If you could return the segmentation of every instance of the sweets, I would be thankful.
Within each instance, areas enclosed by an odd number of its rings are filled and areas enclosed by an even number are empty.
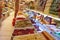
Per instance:
[[[13,38],[13,40],[55,40],[50,34],[45,31],[44,31],[40,33],[35,33],[37,34],[33,33],[35,34],[30,34],[17,36],[15,35]],[[26,31],[31,30],[28,32],[32,31],[34,30],[29,29]],[[23,31],[23,32],[27,33],[24,31]],[[17,29],[17,31],[18,31],[18,30]],[[17,32],[16,31],[16,33],[17,33]],[[20,31],[20,33],[21,33],[21,32]],[[32,33],[33,32],[31,32],[31,33]]]
[[[16,36],[12,39],[15,40],[48,40],[41,34],[28,34],[30,35],[18,36]]]
[[[13,33],[13,36],[24,35],[28,34],[32,34],[36,31],[35,30],[33,27],[32,29],[28,28],[29,29],[15,29]]]
[[[32,27],[32,23],[28,20],[18,20],[20,21],[16,21],[16,23],[15,27],[19,27],[17,28],[22,27]]]

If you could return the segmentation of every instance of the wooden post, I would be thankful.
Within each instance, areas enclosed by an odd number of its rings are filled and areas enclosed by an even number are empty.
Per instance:
[[[1,28],[1,24],[2,20],[1,21],[2,17],[2,13],[3,3],[5,1],[1,0],[0,3],[0,26]]]
[[[19,8],[19,0],[14,0],[15,4],[15,8],[13,9],[15,9],[15,13],[14,18],[12,24],[14,27],[15,25],[16,18]]]
[[[54,0],[47,0],[47,2],[45,8],[44,13],[49,14],[49,10],[51,5],[53,1]]]
[[[15,0],[15,17],[14,15],[15,19],[18,12],[19,8],[19,0]]]
[[[0,2],[0,20],[2,16],[2,2]]]
[[[0,3],[0,20],[2,17],[2,9],[4,6],[4,0],[1,0]]]
[[[0,4],[0,18],[1,20],[2,12],[2,8]]]
[[[1,26],[1,22],[2,14],[2,10],[1,1],[0,4],[0,28]]]

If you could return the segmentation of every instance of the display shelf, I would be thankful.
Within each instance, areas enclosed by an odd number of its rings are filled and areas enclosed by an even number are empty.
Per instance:
[[[15,37],[13,37],[13,40],[17,40],[17,39],[20,40],[20,39],[22,40],[23,39],[27,40],[27,39],[30,39],[33,40],[33,38],[38,37],[39,36],[39,37],[42,40],[44,39],[44,40],[47,40],[44,36],[43,34],[39,34],[39,35],[38,34],[28,34],[28,35],[15,36]],[[35,40],[38,40],[38,39],[35,39]],[[40,35],[40,36],[39,35]],[[23,38],[22,38],[23,37]]]
[[[15,36],[25,35],[32,34],[36,33],[36,30],[33,28],[15,28],[13,34],[12,32],[12,37]]]
[[[45,14],[42,12],[38,12],[40,11],[29,9],[25,9],[28,10],[33,11],[41,14],[45,16],[47,16],[59,21],[60,21],[60,17],[59,19],[57,16],[54,16],[50,14]]]
[[[17,14],[16,18],[22,18],[20,17],[25,18],[27,18],[23,15],[19,15],[19,17]]]
[[[24,27],[18,28],[15,27],[14,29],[33,29],[35,27],[31,26],[33,27],[26,27],[22,28]]]
[[[24,21],[19,21],[15,23],[15,28],[20,28],[31,27],[33,26],[31,22],[27,21],[28,22]],[[26,23],[25,24],[25,22],[26,22]],[[22,23],[23,23],[23,24],[22,25]]]
[[[24,35],[12,36],[12,38],[10,39],[15,40],[23,40],[21,39],[25,40],[23,39],[28,40],[26,39],[30,40],[28,39],[33,40],[55,40],[50,34],[45,31],[43,31],[43,32],[31,34]]]

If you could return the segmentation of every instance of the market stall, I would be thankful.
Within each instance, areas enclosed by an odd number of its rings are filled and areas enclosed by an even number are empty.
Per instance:
[[[52,10],[53,6],[54,3],[56,3],[52,1],[54,0],[29,0],[31,1],[27,0],[17,0],[19,1],[15,0],[5,0],[4,3],[3,7],[2,9],[1,2],[0,3],[0,21],[2,17],[2,20],[6,19],[7,17],[8,21],[7,19],[5,23],[5,20],[2,24],[6,26],[3,26],[2,31],[3,29],[3,32],[2,33],[1,32],[2,36],[4,36],[6,35],[3,35],[4,33],[4,30],[6,31],[6,30],[10,33],[5,33],[6,34],[9,36],[8,39],[6,38],[8,40],[10,37],[11,39],[9,40],[60,40],[60,27],[59,29],[60,23],[60,18],[59,17],[55,17],[58,15],[54,16],[52,16],[56,14],[50,15],[47,14],[52,14],[52,12],[56,13],[57,15],[56,10]],[[54,1],[58,2],[56,0]],[[54,7],[55,9],[55,4]],[[11,12],[12,12],[13,12],[12,14]],[[10,12],[11,14],[10,16]],[[11,17],[11,21],[10,19]],[[12,20],[12,24],[11,22]],[[1,39],[3,39],[2,37]]]

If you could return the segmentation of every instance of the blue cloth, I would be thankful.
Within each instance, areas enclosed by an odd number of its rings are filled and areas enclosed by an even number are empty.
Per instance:
[[[45,24],[41,24],[37,19],[33,19],[33,20],[36,24],[37,27],[41,27],[39,28],[43,30],[43,31],[47,31],[49,34],[51,32],[47,27]]]

